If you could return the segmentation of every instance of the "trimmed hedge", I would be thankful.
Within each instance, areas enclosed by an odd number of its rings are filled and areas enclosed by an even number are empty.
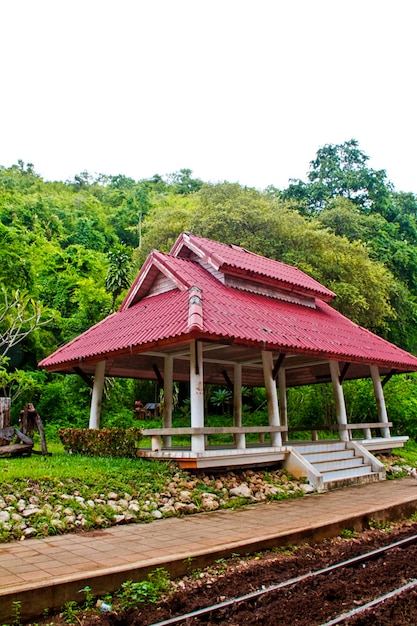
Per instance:
[[[76,454],[84,454],[93,456],[134,457],[141,437],[141,428],[132,427],[125,429],[120,428],[92,429],[68,428],[58,430],[58,435],[64,447],[65,451]]]

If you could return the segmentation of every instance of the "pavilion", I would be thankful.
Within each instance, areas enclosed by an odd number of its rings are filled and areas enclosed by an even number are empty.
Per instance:
[[[42,361],[39,366],[52,372],[77,373],[85,378],[94,376],[89,427],[98,429],[105,376],[158,380],[163,386],[164,395],[162,428],[144,430],[144,435],[151,437],[152,447],[138,450],[138,456],[177,460],[182,467],[197,468],[268,464],[280,461],[296,475],[305,475],[318,490],[331,486],[335,481],[376,480],[385,477],[383,465],[371,454],[376,450],[384,451],[403,445],[407,437],[392,437],[384,399],[383,386],[393,374],[417,371],[417,358],[349,320],[330,306],[335,294],[299,269],[252,253],[238,246],[219,243],[184,231],[178,238],[169,255],[155,250],[148,257],[119,309]],[[337,423],[329,427],[335,438],[317,441],[317,426],[312,427],[312,441],[301,442],[288,438],[292,431],[287,419],[287,387],[330,382],[333,388]],[[348,424],[343,392],[344,380],[372,377],[379,422]],[[206,384],[227,385],[233,389],[233,426],[211,427],[206,425],[204,388]],[[263,426],[245,426],[242,422],[242,385],[249,387],[266,387],[268,424]],[[173,382],[189,382],[191,415],[189,428],[172,428]],[[210,439],[220,434],[229,435],[231,443],[218,446],[210,444]],[[173,445],[178,435],[189,438],[189,446]],[[249,442],[256,432],[260,442]]]

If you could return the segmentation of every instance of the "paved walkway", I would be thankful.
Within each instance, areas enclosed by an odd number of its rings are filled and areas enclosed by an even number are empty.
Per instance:
[[[251,506],[236,510],[225,510],[183,517],[157,520],[149,524],[136,524],[112,527],[108,529],[0,545],[0,623],[10,620],[13,601],[20,601],[22,617],[40,616],[45,608],[58,608],[70,600],[83,600],[84,596],[78,592],[88,584],[95,595],[101,595],[115,590],[127,579],[139,579],[157,567],[165,567],[174,576],[181,575],[190,567],[202,567],[216,559],[235,553],[243,554],[275,546],[303,541],[316,541],[325,537],[338,535],[345,528],[361,530],[371,519],[381,521],[409,516],[417,510],[417,481],[411,478],[375,483],[289,500]]]

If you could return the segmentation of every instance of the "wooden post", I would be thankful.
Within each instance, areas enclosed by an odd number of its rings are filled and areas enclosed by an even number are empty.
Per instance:
[[[11,397],[0,397],[0,429],[7,428],[10,426],[10,417]],[[8,441],[5,439],[0,439],[0,445],[7,445]]]
[[[0,397],[0,428],[6,428],[10,426],[10,417],[11,397]]]
[[[234,367],[233,409],[234,413],[234,427],[242,427],[242,365],[237,363],[236,363]],[[235,444],[238,449],[245,449],[246,447],[245,433],[236,433],[235,438]]]
[[[203,372],[203,363],[202,346],[200,341],[195,340],[190,343],[190,395],[191,417],[191,427],[204,427],[204,395]],[[205,451],[205,446],[204,435],[191,435],[191,450],[196,453]]]
[[[335,401],[337,419],[339,426],[347,425],[347,416],[342,385],[340,381],[340,373],[338,361],[329,361],[331,377],[332,378],[333,390]],[[348,441],[349,437],[347,429],[341,428],[339,430],[339,436],[341,441]]]
[[[90,414],[89,429],[98,429],[100,426],[100,417],[102,401],[105,373],[106,361],[101,361],[96,364],[92,397],[91,402]]]
[[[163,428],[172,428],[173,393],[173,355],[166,355],[164,359],[164,396],[163,419]],[[171,446],[172,440],[171,436],[163,436],[163,447],[166,448]]]
[[[287,401],[286,382],[286,375],[285,370],[282,366],[278,372],[279,394],[279,406],[280,422],[282,426],[288,427]],[[282,438],[284,442],[288,441],[288,432],[282,432]]]
[[[262,359],[264,376],[268,410],[269,424],[271,426],[279,426],[280,422],[277,392],[276,387],[276,383],[273,377],[273,357],[271,352],[262,350]],[[274,446],[282,446],[281,432],[277,432],[275,433],[271,433],[271,444]]]
[[[389,421],[388,419],[385,401],[383,391],[382,385],[379,372],[379,368],[371,364],[370,369],[373,382],[374,390],[377,406],[379,421],[381,424],[385,424]],[[381,429],[381,433],[384,438],[390,438],[390,428],[386,426]]]

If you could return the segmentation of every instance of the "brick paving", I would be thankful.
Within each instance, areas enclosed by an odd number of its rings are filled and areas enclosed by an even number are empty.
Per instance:
[[[236,510],[224,510],[176,518],[160,519],[148,524],[132,524],[96,531],[28,540],[0,545],[0,623],[9,618],[13,600],[21,602],[23,615],[40,614],[44,608],[61,606],[68,600],[81,600],[78,591],[88,584],[97,595],[113,591],[126,579],[139,579],[156,567],[165,567],[174,575],[183,574],[191,561],[194,567],[203,566],[216,558],[234,553],[242,554],[286,543],[314,540],[339,534],[345,527],[360,530],[371,519],[381,521],[409,516],[417,510],[417,481],[411,478],[373,483],[299,498],[249,506]]]

